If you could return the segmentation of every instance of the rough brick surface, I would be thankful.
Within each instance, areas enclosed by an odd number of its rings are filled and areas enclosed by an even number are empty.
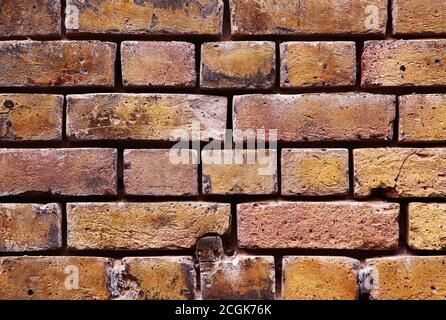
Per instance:
[[[393,28],[393,33],[397,35],[442,35],[446,34],[446,2],[442,0],[394,0],[392,6]]]
[[[388,41],[366,41],[364,47],[362,58],[362,76],[361,83],[363,87],[384,87],[407,86],[413,87],[418,86],[426,87],[439,86],[444,86],[446,82],[446,75],[445,71],[446,61],[446,40],[390,40]]]
[[[6,41],[0,43],[0,83],[0,87],[112,87],[114,83],[114,67],[116,51],[116,44],[107,42],[91,41],[54,41],[50,42],[34,41]]]
[[[117,156],[115,149],[105,149],[85,148],[83,149],[0,149],[0,192],[0,196],[23,195],[38,193],[46,193],[54,195],[63,195],[80,196],[93,195],[116,194],[117,190],[116,166]]]
[[[0,207],[0,251],[12,252],[29,251],[55,250],[62,248],[62,207],[58,204],[49,204],[45,205],[35,204],[12,204],[2,203]]]
[[[0,299],[5,300],[26,300],[30,299],[37,300],[100,300],[109,298],[109,293],[107,289],[107,270],[113,262],[109,259],[90,257],[58,257],[0,257]],[[76,278],[79,284],[76,287]]]
[[[251,95],[235,96],[233,104],[234,128],[244,131],[250,129],[255,130],[260,129],[277,130],[277,138],[282,141],[332,141],[391,140],[393,136],[393,123],[395,116],[395,97],[388,95],[376,95],[364,93],[359,94],[353,93],[339,94],[312,94],[290,95]],[[234,132],[234,138],[237,142],[243,139],[238,132]]]
[[[390,197],[443,197],[446,193],[446,149],[438,148],[379,148],[377,149],[356,149],[353,153],[354,160],[355,194],[358,197],[366,197],[370,195],[375,191],[380,191]]]
[[[404,142],[441,142],[446,140],[446,94],[414,94],[414,95],[399,96],[399,141]]]
[[[344,195],[348,193],[349,189],[348,149],[282,149],[281,161],[282,187],[281,193],[285,195],[302,195],[313,196],[336,195]]]
[[[288,42],[280,44],[281,70],[281,76],[280,83],[282,88],[319,87],[354,86],[356,79],[356,54],[354,42]]]
[[[120,249],[131,250],[154,249],[167,249],[190,248],[194,246],[197,239],[207,234],[216,234],[223,235],[229,230],[231,217],[229,204],[223,204],[199,202],[157,202],[155,203],[71,203],[67,204],[68,218],[68,246],[72,249],[108,249],[113,250]]]
[[[383,300],[446,300],[446,259],[444,256],[432,257],[393,257],[378,259],[371,259],[367,260],[373,282],[370,294],[370,299]]]
[[[446,249],[446,204],[442,203],[410,203],[408,209],[408,243],[412,248],[420,250],[441,250]]]
[[[195,47],[193,44],[184,42],[161,42],[128,41],[121,43],[121,54],[123,81],[125,86],[134,87],[194,87],[196,83],[195,56]]]
[[[197,171],[198,167],[197,162],[198,154],[196,150],[184,150],[172,151],[168,149],[153,150],[126,150],[124,153],[124,184],[126,194],[133,195],[174,196],[198,195],[198,176]]]
[[[284,299],[293,300],[352,300],[357,299],[359,290],[357,281],[359,266],[359,261],[354,259],[342,257],[292,256],[284,256],[282,264],[282,294]]]
[[[230,194],[273,194],[278,191],[277,176],[277,151],[273,150],[214,150],[206,150],[202,152],[202,159],[203,163],[202,170],[202,185],[204,194],[215,194],[219,195]]]
[[[200,87],[205,88],[230,89],[269,89],[273,87],[275,80],[275,45],[273,42],[255,41],[249,42],[230,42],[208,43],[203,44],[201,50],[201,78]]]
[[[399,204],[390,203],[372,202],[368,203],[344,201],[338,202],[273,202],[245,203],[237,205],[237,229],[239,246],[243,248],[284,248],[331,249],[377,249],[396,249],[398,242],[398,226]]]
[[[227,98],[201,95],[161,94],[105,94],[73,95],[67,96],[67,136],[73,140],[139,140],[166,141],[170,139],[204,140],[210,137],[222,138],[226,129],[227,106]],[[197,131],[201,135],[197,138],[193,131]]]
[[[0,141],[21,141],[40,140],[44,141],[49,140],[62,140],[63,107],[64,97],[57,95],[45,95],[41,94],[37,95],[27,94],[0,94]]]
[[[387,20],[387,1],[383,0],[294,0],[286,1],[264,0],[230,0],[231,9],[232,33],[236,35],[260,35],[281,34],[288,35],[327,34],[331,35],[358,34],[384,34]]]
[[[58,36],[61,32],[61,0],[3,0],[0,4],[0,38],[22,37],[35,36]]]
[[[105,1],[89,0],[67,0],[69,12],[65,23],[68,33],[96,33],[135,34],[180,35],[184,34],[195,35],[218,35],[222,33],[223,13],[223,0],[188,0],[184,1],[136,0],[132,1],[124,0]]]
[[[132,300],[136,299],[155,300],[178,300],[193,299],[195,296],[196,278],[196,274],[192,257],[131,257],[123,259],[124,272],[122,278],[126,284],[123,292],[119,292],[122,298]]]

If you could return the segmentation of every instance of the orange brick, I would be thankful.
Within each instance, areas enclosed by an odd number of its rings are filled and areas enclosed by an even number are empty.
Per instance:
[[[281,88],[318,87],[353,86],[356,80],[356,54],[354,42],[343,42],[285,42],[280,45],[281,55]]]
[[[198,154],[196,150],[181,150],[179,154],[175,153],[172,160],[170,157],[170,149],[155,150],[125,150],[124,155],[124,182],[126,194],[133,195],[172,196],[198,195],[198,187],[197,160]],[[188,164],[173,163],[173,161],[182,160],[175,158],[184,156],[189,160]]]
[[[387,0],[290,0],[286,1],[266,0],[230,0],[232,32],[235,35],[269,35],[273,34],[286,35],[305,35],[309,34],[318,35],[341,35],[384,34],[387,20]]]
[[[442,250],[446,249],[446,204],[442,203],[410,203],[408,209],[408,243],[413,249],[422,250]]]
[[[394,0],[392,5],[393,29],[393,33],[396,35],[442,35],[446,34],[446,2],[443,0]]]
[[[62,207],[58,204],[49,204],[45,205],[35,204],[5,204],[0,204],[0,251],[12,252],[27,251],[55,250],[62,248]]]
[[[294,248],[317,249],[336,249],[387,250],[396,249],[398,243],[399,231],[398,223],[399,205],[394,203],[338,201],[340,202],[271,202],[245,203],[237,205],[237,225],[238,243],[241,248],[257,249],[262,248]]]
[[[62,125],[64,97],[59,95],[5,94],[0,94],[0,141],[4,141],[51,140],[62,140]]]
[[[116,194],[117,183],[116,173],[117,151],[113,149],[86,149],[0,149],[0,191],[0,196],[24,195],[44,193],[42,194],[80,196],[112,194]]]
[[[194,87],[196,83],[195,56],[195,47],[193,44],[184,42],[157,42],[135,41],[126,41],[121,44],[121,55],[123,82],[125,86],[132,87]]]
[[[418,86],[427,87],[440,86],[444,86],[446,82],[446,74],[444,71],[446,63],[446,40],[436,39],[438,40],[397,40],[375,41],[366,41],[362,57],[362,87],[369,88],[373,87]]]
[[[275,78],[275,44],[272,42],[259,41],[243,42],[216,42],[203,44],[201,50],[201,78],[200,86],[203,88],[212,89],[270,89],[274,86]]]
[[[282,278],[282,298],[288,300],[354,300],[358,298],[358,271],[360,262],[354,259],[343,257],[293,256],[284,256],[282,266],[283,273]]]
[[[334,94],[270,95],[243,95],[234,97],[233,118],[234,128],[242,131],[263,129],[267,130],[277,130],[277,140],[290,142],[297,141],[361,141],[365,140],[374,141],[391,140],[393,135],[393,123],[395,116],[395,97],[388,95],[376,95],[365,93],[339,93]],[[248,140],[236,131],[233,136],[235,141]]]
[[[446,140],[446,94],[414,94],[414,95],[399,96],[399,141],[404,142],[442,142]]]
[[[116,51],[116,44],[107,42],[91,41],[53,41],[49,42],[31,41],[6,41],[0,43],[0,83],[1,87],[114,87],[114,67]]]

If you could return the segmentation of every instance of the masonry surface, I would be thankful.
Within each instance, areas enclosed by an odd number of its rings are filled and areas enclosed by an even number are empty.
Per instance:
[[[0,0],[0,300],[9,299],[388,299],[446,299],[446,0],[144,0]],[[172,162],[172,148],[185,136],[187,141],[181,153],[188,163]],[[214,146],[225,144],[226,151],[209,151],[209,138]],[[267,174],[260,174],[267,164],[257,160],[263,155],[269,159]],[[254,151],[251,144],[261,130],[260,145]],[[237,156],[229,150],[241,147]],[[214,163],[217,158],[232,161]],[[230,135],[225,129],[237,129]]]

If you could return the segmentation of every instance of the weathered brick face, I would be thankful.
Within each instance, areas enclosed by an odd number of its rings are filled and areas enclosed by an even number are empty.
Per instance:
[[[446,299],[446,0],[16,0],[0,0],[0,300],[91,300],[303,300]]]

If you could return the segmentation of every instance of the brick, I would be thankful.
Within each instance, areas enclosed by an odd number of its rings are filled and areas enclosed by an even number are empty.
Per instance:
[[[282,177],[282,195],[326,196],[327,195],[344,195],[348,194],[349,188],[348,149],[282,149],[282,167],[281,171]]]
[[[394,35],[442,35],[446,34],[446,2],[442,0],[394,0],[392,5],[393,31]]]
[[[232,35],[269,35],[273,34],[282,35],[345,35],[384,34],[387,20],[387,1],[383,0],[292,0],[286,1],[264,0],[230,0],[231,11]]]
[[[353,86],[356,81],[356,51],[354,42],[317,42],[285,42],[280,45],[281,57],[281,75],[280,84],[282,88],[322,87]]]
[[[58,140],[62,140],[62,125],[64,97],[57,95],[8,94],[7,94],[0,94],[0,141],[5,141]]]
[[[446,249],[446,204],[442,203],[410,203],[408,209],[408,243],[411,248],[419,250],[442,250]]]
[[[370,259],[366,260],[369,269],[371,273],[370,276],[373,280],[373,284],[370,293],[370,298],[376,300],[446,300],[446,258],[443,256],[432,257],[434,256],[413,257],[392,257],[377,259]]]
[[[107,270],[111,265],[111,259],[90,257],[65,257],[57,256],[55,257],[0,257],[0,299],[5,300],[101,300],[109,298],[109,293],[107,289]],[[78,280],[78,288],[76,288],[76,277]]]
[[[360,263],[358,260],[344,257],[328,257],[306,256],[284,256],[282,264],[282,298],[288,300],[354,300],[358,298],[358,271]]]
[[[446,94],[417,94],[415,95],[399,96],[399,141],[404,142],[442,142],[446,140]]]
[[[0,78],[0,87],[114,87],[114,69],[116,44],[107,42],[91,41],[53,41],[49,42],[33,41],[5,41],[0,43]]]
[[[202,150],[202,178],[203,182],[202,186],[204,194],[224,195],[233,194],[248,194],[252,195],[261,194],[272,194],[277,193],[278,189],[277,174],[277,151],[272,149],[268,150],[257,150]]]
[[[237,256],[216,261],[215,263],[210,263],[200,264],[200,272],[202,296],[204,300],[270,300],[274,299],[275,287],[275,281],[274,258],[271,256],[253,256],[237,255]]]
[[[311,94],[289,95],[246,95],[234,97],[233,118],[234,128],[240,130],[234,132],[234,141],[250,140],[242,135],[247,130],[277,130],[277,140],[288,142],[299,141],[361,141],[365,140],[374,141],[391,140],[393,135],[393,123],[395,116],[395,97],[388,95],[377,95],[365,93],[338,93],[334,94]]]
[[[179,154],[175,152],[170,160],[170,149],[163,149],[157,150],[154,149],[150,150],[125,150],[124,155],[124,182],[126,194],[131,195],[173,196],[198,195],[198,176],[197,171],[198,167],[197,162],[198,154],[196,150],[181,150]],[[186,164],[176,163],[178,157],[185,157],[190,161]]]
[[[126,41],[121,44],[121,53],[122,73],[124,86],[131,87],[194,87],[196,83],[195,56],[195,45],[185,42],[158,42],[136,41]]]
[[[201,50],[201,68],[200,87],[207,89],[270,89],[274,86],[275,78],[275,44],[272,42],[261,41],[239,42],[230,41],[226,42],[215,42],[203,44]]]
[[[48,204],[44,205],[36,204],[5,204],[0,204],[0,251],[5,252],[39,251],[46,250],[55,250],[62,248],[62,210],[60,205],[56,204]]]
[[[117,289],[120,299],[131,300],[189,300],[195,298],[196,276],[194,262],[192,257],[164,257],[129,257],[122,260],[122,269],[119,279],[120,288]],[[124,291],[122,287],[124,283]]]
[[[364,47],[362,58],[362,73],[361,86],[367,88],[405,86],[411,87],[420,86],[425,87],[444,86],[446,82],[446,74],[444,70],[446,63],[446,40],[397,40],[375,41],[366,41]]]
[[[0,192],[1,196],[44,194],[68,196],[78,196],[116,194],[117,182],[116,171],[117,151],[113,149],[86,149],[0,149]]]
[[[398,225],[399,205],[394,203],[341,201],[337,202],[278,202],[245,203],[237,205],[237,231],[240,248],[292,248],[315,249],[349,249],[372,250],[387,250],[396,249],[398,242]]]
[[[225,134],[227,111],[227,98],[201,95],[163,94],[105,94],[71,95],[67,96],[67,137],[72,140],[130,140],[169,141],[169,139],[175,140],[188,138],[190,140],[205,140],[211,137],[221,140]],[[201,137],[196,137],[193,131],[198,131]]]
[[[47,36],[60,36],[61,32],[61,4],[60,0],[5,0],[0,3],[0,38]]]
[[[68,248],[79,250],[90,249],[108,249],[115,250],[119,249],[132,250],[157,249],[185,249],[193,247],[197,239],[206,234],[212,233],[223,235],[229,230],[231,217],[229,204],[223,204],[199,202],[157,202],[153,203],[71,203],[67,205],[68,233]]]
[[[162,35],[218,35],[222,34],[223,14],[223,0],[208,0],[204,1],[198,0],[177,1],[139,0],[132,1],[124,0],[105,1],[89,0],[80,1],[76,0],[67,0],[68,12],[65,24],[68,33],[94,33],[117,34],[139,34]]]
[[[446,195],[446,149],[436,148],[379,148],[375,149],[356,149],[353,153],[354,160],[355,192],[355,197],[366,197],[377,191],[384,193],[387,197],[442,197]]]

